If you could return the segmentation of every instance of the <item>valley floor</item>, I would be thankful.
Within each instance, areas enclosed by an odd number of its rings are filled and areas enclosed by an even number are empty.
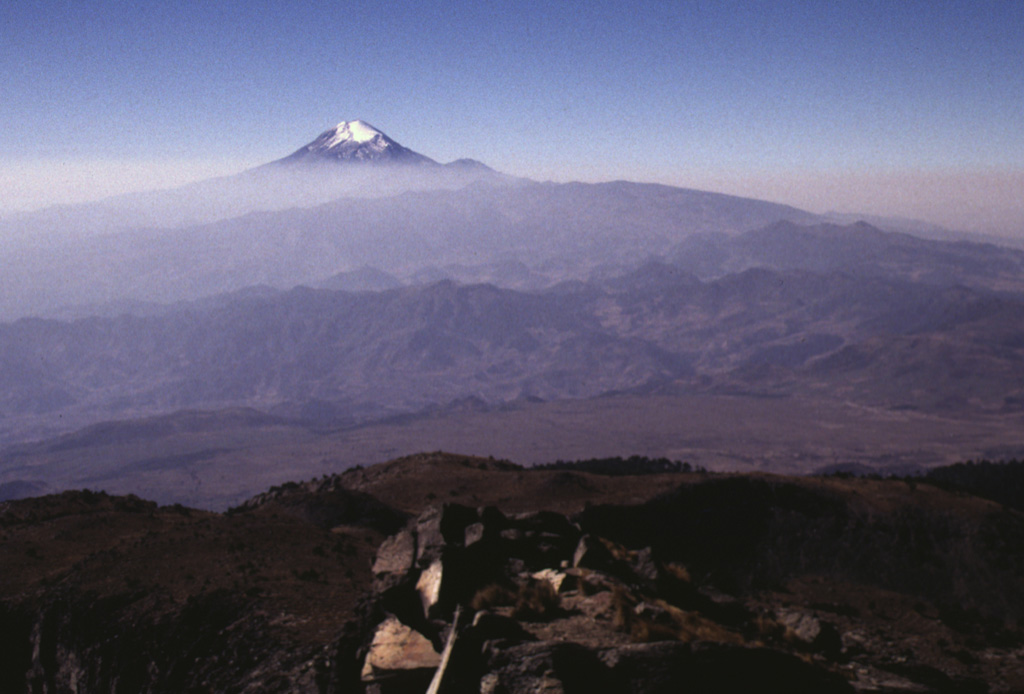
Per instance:
[[[43,442],[0,450],[0,489],[8,498],[84,487],[214,510],[225,509],[274,484],[313,477],[425,450],[458,450],[468,454],[510,459],[526,465],[594,457],[639,455],[680,460],[715,471],[765,471],[786,474],[808,474],[838,470],[906,474],[969,459],[999,460],[1024,457],[1024,413],[937,414],[794,397],[770,398],[699,394],[670,396],[619,395],[583,400],[520,403],[492,408],[473,404],[344,428],[315,427],[264,416],[252,411],[184,412],[164,417],[101,425]]]

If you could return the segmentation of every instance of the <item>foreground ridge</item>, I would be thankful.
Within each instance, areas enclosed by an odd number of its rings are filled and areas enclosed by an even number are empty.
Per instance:
[[[725,475],[654,468],[647,474],[598,474],[568,467],[535,471],[502,461],[438,453],[413,456],[276,488],[223,515],[94,492],[73,492],[0,504],[0,613],[7,645],[0,655],[0,691],[56,691],[74,682],[78,692],[130,691],[365,692],[563,692],[742,691],[1016,691],[1024,684],[1021,636],[1024,515],[998,504],[915,480]]]

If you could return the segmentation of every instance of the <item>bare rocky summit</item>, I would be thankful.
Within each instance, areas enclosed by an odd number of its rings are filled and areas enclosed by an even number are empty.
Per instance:
[[[529,692],[1013,692],[1023,687],[1024,515],[1008,507],[920,480],[724,475],[650,467],[651,474],[598,474],[582,466],[531,470],[503,461],[433,453],[274,488],[224,515],[93,492],[73,492],[0,504],[0,692],[470,692],[518,694]]]

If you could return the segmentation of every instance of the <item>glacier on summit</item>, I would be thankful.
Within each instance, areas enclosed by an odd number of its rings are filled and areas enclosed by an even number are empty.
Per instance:
[[[361,120],[343,121],[336,126],[323,132],[314,140],[279,162],[286,163],[333,160],[348,162],[394,163],[424,165],[438,165],[435,161],[401,145],[373,126]]]

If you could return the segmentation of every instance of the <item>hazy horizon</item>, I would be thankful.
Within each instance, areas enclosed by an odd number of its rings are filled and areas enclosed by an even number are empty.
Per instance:
[[[857,214],[918,220],[953,230],[1023,239],[1024,235],[1024,200],[1019,194],[1024,188],[1024,172],[1004,171],[965,172],[887,172],[874,174],[863,172],[819,172],[800,174],[731,175],[723,172],[681,173],[677,176],[640,176],[618,175],[575,177],[536,176],[526,172],[506,172],[539,181],[597,183],[618,180],[662,184],[758,199],[788,205],[818,214]],[[0,215],[37,211],[55,206],[97,202],[123,194],[169,189],[214,178],[236,174],[266,162],[169,161],[84,161],[71,164],[64,162],[7,163],[7,169],[0,172],[0,186],[7,194],[0,204]]]
[[[286,2],[267,7],[238,4],[122,7],[106,0],[83,7],[47,2],[6,6],[0,15],[4,137],[0,142],[0,212],[92,200],[123,192],[164,188],[235,172],[285,156],[341,120],[366,119],[407,147],[442,162],[469,156],[511,175],[554,181],[633,180],[744,195],[807,209],[915,218],[956,229],[1024,237],[1024,123],[1018,114],[1024,91],[1024,4],[971,2],[846,3],[834,8],[805,2],[755,3],[593,3],[584,8],[556,8],[543,3],[414,5],[398,11],[374,2],[338,18],[335,5]]]

